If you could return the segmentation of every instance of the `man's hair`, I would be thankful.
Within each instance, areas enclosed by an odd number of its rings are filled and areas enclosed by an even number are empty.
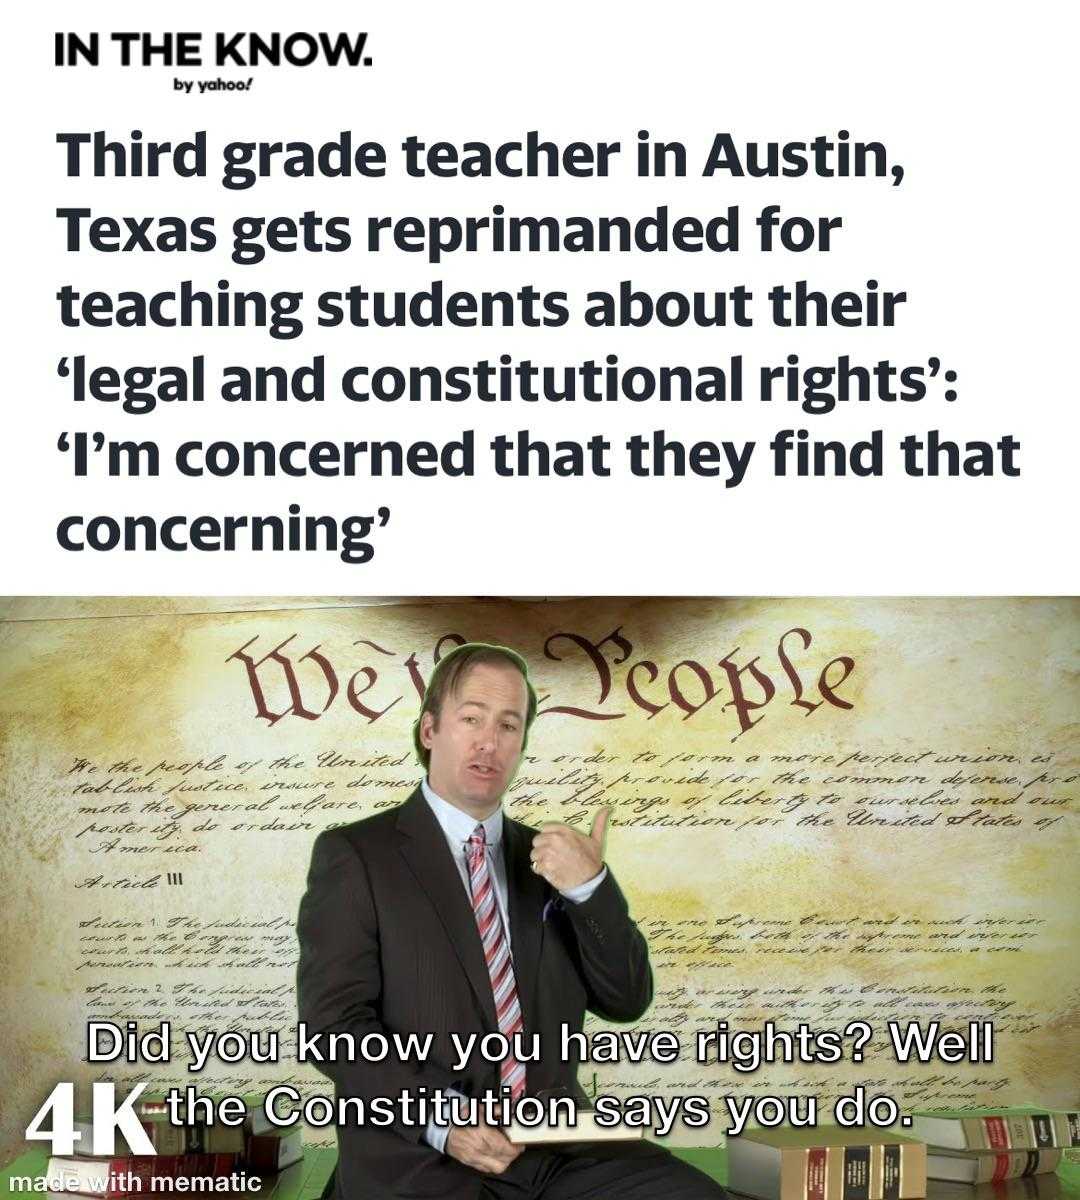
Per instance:
[[[431,713],[437,727],[445,697],[456,695],[471,670],[480,665],[511,666],[523,676],[527,692],[527,705],[522,742],[522,752],[526,747],[528,732],[537,712],[537,695],[529,679],[527,664],[521,656],[509,648],[487,643],[471,642],[457,647],[442,658],[436,666],[428,683],[419,714],[413,726],[413,741],[418,760],[427,771],[431,754],[421,741],[421,723],[425,713]]]

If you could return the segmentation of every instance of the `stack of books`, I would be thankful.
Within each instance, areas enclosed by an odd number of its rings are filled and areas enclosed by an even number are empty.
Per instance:
[[[251,1113],[241,1126],[209,1125],[173,1126],[168,1120],[164,1106],[148,1101],[139,1107],[139,1121],[154,1147],[154,1154],[137,1154],[120,1135],[116,1135],[113,1155],[106,1157],[92,1154],[93,1128],[90,1119],[76,1120],[74,1127],[79,1136],[74,1155],[50,1157],[46,1173],[47,1189],[106,1200],[187,1191],[185,1187],[154,1186],[151,1181],[156,1178],[216,1180],[231,1179],[209,1189],[217,1193],[237,1188],[245,1176],[278,1173],[303,1158],[300,1129],[285,1134],[273,1127],[264,1130]]]
[[[260,1108],[249,1113],[244,1123],[245,1141],[244,1164],[252,1172],[258,1174],[281,1172],[303,1159],[302,1133],[299,1127],[285,1134],[280,1127],[271,1125]]]
[[[1067,1147],[1080,1146],[1080,1114],[1028,1107],[980,1110],[937,1110],[914,1114],[911,1132],[928,1143],[927,1174],[931,1180],[971,1186],[1047,1176],[1055,1172]],[[944,1196],[944,1189],[935,1189],[935,1193]]]
[[[926,1147],[922,1142],[881,1129],[852,1129],[830,1126],[805,1129],[793,1128],[750,1130],[727,1140],[728,1187],[732,1190],[766,1200],[919,1200],[927,1195]]]

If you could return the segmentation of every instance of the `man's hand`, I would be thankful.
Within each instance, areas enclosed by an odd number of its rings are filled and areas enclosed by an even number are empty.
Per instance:
[[[476,1126],[454,1126],[450,1129],[445,1145],[445,1153],[467,1166],[486,1174],[502,1174],[514,1159],[522,1153],[523,1147],[512,1144],[502,1130],[482,1123]]]
[[[549,823],[542,826],[532,843],[531,858],[533,869],[559,891],[565,891],[593,879],[603,869],[603,846],[611,809],[603,808],[597,812],[590,834],[586,835],[565,824]]]

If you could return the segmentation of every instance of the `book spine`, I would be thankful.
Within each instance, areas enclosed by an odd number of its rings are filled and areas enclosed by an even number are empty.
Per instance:
[[[827,1161],[829,1152],[824,1148],[818,1147],[807,1150],[805,1156],[805,1167],[804,1184],[806,1200],[826,1200]]]
[[[1074,1147],[1080,1146],[1080,1113],[1074,1112],[1055,1114],[1055,1131],[1056,1135],[1055,1146]]]
[[[122,1158],[114,1158],[107,1161],[107,1173],[103,1171],[105,1181],[104,1200],[113,1200],[113,1198],[123,1197],[129,1194],[129,1190],[123,1186],[123,1177],[132,1164],[130,1159]],[[103,1161],[102,1166],[106,1166]]]
[[[1010,1136],[1010,1126],[1003,1116],[987,1116],[981,1118],[983,1146],[979,1148],[999,1150],[1006,1150],[1013,1146]]]
[[[231,1175],[236,1165],[238,1157],[235,1153],[213,1153],[207,1156],[210,1160],[207,1173],[215,1178]]]
[[[1032,1145],[1038,1148],[1056,1146],[1054,1122],[1050,1114],[1032,1114],[1030,1120],[1033,1136]]]
[[[900,1200],[901,1162],[902,1147],[897,1144],[888,1144],[882,1147],[881,1192],[882,1200]]]
[[[105,1180],[105,1189],[102,1195],[107,1198],[132,1196],[149,1190],[149,1180],[153,1170],[153,1158],[117,1157],[106,1161],[102,1160],[102,1176]],[[107,1165],[107,1175],[104,1169]]]
[[[129,1194],[138,1195],[150,1192],[151,1186],[151,1180],[155,1174],[156,1158],[144,1157],[128,1159],[128,1168],[133,1184]]]
[[[280,1170],[289,1140],[284,1137],[269,1135],[257,1135],[248,1139],[246,1158],[248,1165],[259,1170],[272,1172]]]
[[[1026,1114],[1022,1115],[1011,1115],[1006,1119],[1010,1148],[1015,1149],[1033,1149],[1037,1147],[1037,1143],[1033,1121],[1031,1115]]]
[[[1080,1113],[1036,1113],[1006,1118],[992,1117],[981,1118],[986,1134],[986,1149],[1034,1150],[1080,1145]],[[1001,1141],[1003,1128],[1006,1141]]]
[[[975,1183],[998,1183],[1009,1179],[1026,1178],[1056,1170],[1061,1158],[1061,1151],[1056,1149],[1051,1151],[1033,1150],[1022,1152],[1002,1153],[977,1159]]]
[[[841,1148],[842,1156],[842,1168],[840,1192],[839,1196],[829,1200],[870,1200],[870,1183],[871,1179],[870,1166],[870,1145],[863,1146],[849,1146]]]
[[[1040,1150],[1038,1156],[1038,1163],[1033,1173],[1038,1174],[1046,1173],[1056,1171],[1063,1158],[1063,1150],[1055,1148],[1050,1150]]]
[[[244,1131],[243,1126],[212,1126],[205,1128],[201,1147],[204,1152],[215,1154],[235,1154],[242,1153],[244,1148]]]
[[[176,1155],[158,1155],[154,1162],[154,1176],[160,1178],[176,1178],[179,1168],[180,1160],[180,1156]]]
[[[188,1152],[180,1156],[177,1173],[177,1177],[193,1178],[205,1174],[203,1160],[205,1156],[201,1154]]]
[[[977,1161],[975,1182],[986,1182],[999,1183],[1019,1173],[1013,1170],[1013,1156],[1003,1153]]]
[[[899,1196],[900,1200],[912,1200],[919,1197],[925,1197],[927,1193],[927,1146],[923,1143],[906,1142],[900,1145],[900,1169]]]
[[[174,1156],[184,1154],[186,1147],[186,1141],[185,1130],[181,1127],[176,1127],[166,1122],[159,1122],[149,1123],[143,1122],[144,1126],[158,1155]]]
[[[959,1123],[962,1132],[959,1150],[1014,1150],[1080,1146],[1080,1113],[1074,1112],[986,1115],[959,1118]],[[951,1147],[956,1145],[950,1140],[947,1144]]]

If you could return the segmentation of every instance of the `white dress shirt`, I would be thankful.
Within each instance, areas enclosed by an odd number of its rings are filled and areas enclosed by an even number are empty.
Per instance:
[[[484,827],[489,874],[494,884],[497,905],[511,957],[513,952],[508,915],[508,889],[502,843],[504,818],[501,805],[489,816],[481,822],[438,796],[425,778],[421,784],[422,793],[438,822],[447,840],[448,846],[471,904],[471,891],[468,874],[467,843],[479,823]],[[594,893],[606,877],[607,869],[605,865],[595,877],[573,888],[559,891],[564,898],[575,903],[582,903]],[[425,1140],[435,1149],[443,1152],[450,1127],[429,1122],[425,1132]]]

